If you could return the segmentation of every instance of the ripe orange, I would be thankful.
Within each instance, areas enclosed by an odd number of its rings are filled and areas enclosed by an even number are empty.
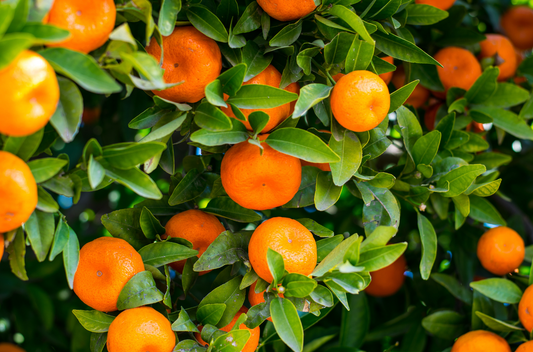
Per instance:
[[[473,121],[466,126],[466,131],[471,131],[475,133],[479,133],[484,132],[484,127],[482,123],[480,123]]]
[[[451,7],[452,7],[455,1],[456,0],[415,0],[416,5],[417,4],[424,4],[433,6],[438,8],[442,10],[447,10]]]
[[[117,310],[117,300],[122,289],[129,280],[137,273],[144,271],[144,265],[140,255],[129,243],[122,239],[110,237],[100,237],[84,245],[80,251],[79,263],[74,278],[74,291],[79,298],[86,304],[92,308],[104,312],[108,312]]]
[[[95,50],[105,44],[114,28],[116,16],[116,8],[113,0],[94,0],[90,1],[78,0],[55,0],[51,9],[48,15],[47,23],[70,31],[71,35],[68,39],[59,43],[47,44],[51,47],[63,47],[85,53]]]
[[[301,183],[301,164],[299,159],[277,151],[262,141],[262,155],[259,147],[245,141],[232,146],[224,155],[221,166],[221,179],[223,187],[231,199],[243,207],[255,210],[263,210],[278,207],[290,201],[298,191]],[[266,139],[267,135],[262,135],[261,140]]]
[[[246,330],[250,331],[250,336],[247,342],[241,352],[254,352],[259,344],[260,332],[260,328],[259,326],[253,329],[247,328],[245,324],[241,324],[239,327],[240,330]],[[219,329],[226,332],[230,332],[241,315],[241,314],[249,312],[246,307],[241,307],[237,313],[229,324]],[[194,333],[195,337],[202,346],[207,346],[208,344],[201,337],[201,333]],[[201,325],[199,328],[200,332],[202,331]]]
[[[530,332],[533,330],[533,286],[529,286],[524,292],[521,299],[519,303],[518,309],[519,319],[522,324],[527,331]]]
[[[3,256],[4,252],[5,242],[4,235],[2,234],[0,234],[0,261]]]
[[[257,0],[259,6],[270,16],[280,21],[290,21],[298,19],[307,15],[313,11],[316,7],[316,6],[313,0]]]
[[[3,342],[5,343],[0,343],[0,352],[25,352],[25,350],[14,344],[10,343],[7,343]]]
[[[467,333],[458,338],[453,345],[451,352],[485,352],[489,351],[494,352],[511,352],[510,346],[508,344],[505,339],[491,332],[482,330],[475,330]]]
[[[0,151],[0,200],[0,233],[11,231],[17,228],[26,222],[36,207],[38,199],[36,182],[34,177],[26,163],[18,157],[6,151]]]
[[[176,343],[176,338],[174,332],[172,331],[170,321],[163,315],[151,307],[137,307],[139,308],[128,309],[122,312],[114,319],[109,328],[107,340],[107,348],[109,352],[172,352]]]
[[[428,100],[430,96],[430,92],[424,87],[418,84],[405,103],[411,105],[415,108],[419,108],[423,106]],[[395,72],[392,78],[392,82],[394,86],[398,89],[402,87],[406,84],[406,77],[405,72],[403,66],[399,66]]]
[[[407,263],[404,255],[401,255],[395,262],[384,268],[370,273],[372,279],[370,285],[365,290],[366,293],[375,297],[386,297],[395,294],[402,287],[405,278],[404,274]]]
[[[244,124],[248,130],[252,130],[252,128],[248,121],[248,116],[253,112],[258,111],[262,111],[268,114],[270,118],[269,121],[262,132],[264,133],[268,132],[285,120],[291,113],[291,102],[277,107],[268,109],[241,109],[241,111],[246,117]],[[274,66],[269,65],[266,69],[242,85],[257,84],[266,85],[279,88],[281,81],[281,74]],[[222,107],[221,109],[228,117],[236,118],[230,106],[226,108]],[[290,88],[294,90],[289,90],[290,85],[284,89],[295,93],[294,86]],[[228,95],[225,95],[225,99],[227,99]],[[299,92],[299,85],[298,90]]]
[[[516,48],[523,50],[528,50],[533,48],[533,9],[525,5],[517,6],[512,7],[504,14],[502,16],[500,20],[500,24],[508,38],[509,38]]]
[[[181,103],[196,103],[205,97],[205,87],[219,76],[222,68],[221,53],[217,43],[203,34],[192,26],[187,26],[183,27],[176,27],[172,34],[163,38],[164,57],[162,67],[165,70],[164,77],[165,82],[170,83],[184,82],[182,84],[163,90],[152,92],[156,95],[168,100]],[[145,50],[159,61],[161,56],[161,48],[153,36],[149,44]]]
[[[424,121],[425,125],[428,130],[428,131],[432,131],[435,129],[437,112],[442,105],[444,103],[438,102],[429,106],[427,109],[424,117]]]
[[[256,282],[254,282],[249,289],[248,294],[248,299],[250,303],[251,307],[261,303],[265,302],[264,294],[266,290],[262,291],[261,293],[257,293],[255,292]],[[279,296],[283,298],[285,296],[282,294],[278,294]],[[272,322],[272,321],[271,317],[270,317],[266,319]]]
[[[300,92],[300,88],[301,88],[298,82],[293,82],[285,88],[285,90],[290,92],[298,94],[299,97]],[[289,116],[293,114],[297,100],[294,101],[289,103],[290,105],[290,107]]]
[[[443,68],[437,67],[438,74],[446,92],[452,87],[458,87],[467,90],[471,87],[482,73],[481,66],[473,54],[468,50],[456,47],[448,47],[438,51],[434,58],[443,65]]]
[[[55,72],[49,63],[40,55],[32,51],[27,50],[22,52],[6,67],[0,70],[0,106],[2,106],[2,118],[0,118],[0,133],[18,137],[33,134],[45,126],[55,112],[59,99],[59,87]]]
[[[379,75],[387,85],[389,84],[393,76],[394,71],[392,71],[390,72],[384,73]],[[388,56],[386,57],[380,58],[391,64],[395,63],[394,62],[394,60],[392,57]]]
[[[522,344],[517,348],[515,352],[533,352],[533,341],[529,341]]]
[[[206,251],[209,246],[221,233],[225,231],[225,228],[215,216],[199,210],[191,209],[173,216],[167,223],[165,227],[167,236],[183,238],[191,242],[194,249],[199,251],[198,258]],[[187,260],[183,260],[169,264],[172,268],[181,273]],[[207,273],[210,271],[200,272],[200,276]]]
[[[500,71],[498,78],[499,81],[504,81],[514,76],[517,68],[517,59],[514,47],[510,41],[504,36],[497,34],[487,34],[486,39],[480,43],[481,49],[480,58],[484,58],[497,56],[494,65],[499,67]]]
[[[277,217],[267,220],[257,227],[252,236],[249,245],[249,256],[250,262],[255,272],[264,280],[268,282],[272,281],[273,277],[269,269],[267,261],[267,252],[269,248],[277,252],[283,257],[286,271],[290,273],[298,273],[304,275],[310,275],[313,271],[317,263],[317,248],[316,243],[310,231],[297,221],[292,219],[280,217]]]
[[[525,254],[525,248],[523,238],[513,230],[507,227],[501,226],[489,230],[482,235],[478,242],[477,249],[477,255],[483,267],[490,272],[496,275],[504,275],[516,269],[523,261]]]
[[[331,96],[331,106],[332,112],[337,121],[344,127],[355,132],[362,132],[370,130],[379,125],[387,115],[390,107],[390,97],[388,88],[384,81],[377,75],[368,71],[354,71],[342,77],[341,77],[333,89]]]

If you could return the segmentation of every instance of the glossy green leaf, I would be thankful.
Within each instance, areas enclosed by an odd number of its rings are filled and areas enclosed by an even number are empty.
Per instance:
[[[270,134],[266,140],[267,144],[276,150],[285,154],[297,157],[308,162],[329,163],[340,161],[339,156],[334,152],[317,136],[307,131],[294,128],[282,128],[276,130]]]
[[[470,283],[470,287],[484,295],[498,302],[504,303],[515,304],[519,303],[522,296],[522,290],[515,284],[511,281],[506,279],[498,278],[492,278],[490,279],[486,279]]]
[[[271,301],[270,310],[273,323],[276,330],[282,340],[289,348],[295,352],[302,352],[304,339],[302,324],[299,317],[296,309],[292,302],[286,299],[278,298]]]
[[[434,228],[432,224],[426,217],[419,213],[417,215],[417,220],[418,228],[420,235],[422,246],[422,256],[420,264],[420,271],[422,279],[427,280],[429,279],[437,254],[437,236]]]
[[[232,200],[228,197],[218,197],[211,200],[206,208],[203,209],[203,211],[214,215],[233,220],[239,222],[245,222],[245,223],[257,221],[261,220],[261,216],[254,211],[243,207],[239,205]]]
[[[322,171],[317,175],[316,188],[314,199],[315,207],[320,211],[324,211],[328,209],[332,206],[339,200],[342,190],[342,186],[336,186],[333,181],[332,175],[328,172]]]
[[[50,213],[45,213],[38,210],[35,210],[26,222],[24,227],[33,250],[39,262],[41,262],[45,260],[50,248],[51,247],[55,230],[54,216]]]
[[[187,17],[193,26],[208,37],[218,42],[227,43],[228,39],[228,34],[226,29],[223,24],[218,18],[217,16],[210,11],[206,7],[200,6],[193,6],[188,7],[188,8],[186,13]]]
[[[407,84],[393,92],[390,96],[390,104],[389,113],[396,111],[399,107],[403,105],[410,96],[420,81],[418,79]]]
[[[499,68],[487,68],[483,73],[466,93],[465,97],[469,103],[474,104],[480,104],[486,101],[496,92],[498,85],[497,80],[499,73]]]
[[[96,310],[75,310],[77,309],[71,311],[82,326],[87,330],[91,332],[98,333],[108,332],[109,328],[115,317]]]
[[[407,62],[425,64],[440,65],[437,61],[414,44],[400,37],[393,34],[389,34],[387,35],[378,31],[373,34],[373,37],[376,41],[376,47],[387,55]]]
[[[152,243],[141,248],[139,252],[145,264],[157,267],[174,262],[186,259],[197,255],[198,251],[177,243],[168,241],[164,242],[160,242]]]
[[[403,254],[407,247],[407,243],[404,242],[386,246],[373,248],[361,253],[359,263],[358,261],[358,266],[364,266],[366,271],[372,272],[373,271],[379,270],[390,265],[395,261]]]
[[[166,36],[170,35],[173,32],[177,18],[178,13],[181,11],[182,5],[182,0],[163,0],[161,5],[161,9],[159,14],[158,25],[161,35]]]

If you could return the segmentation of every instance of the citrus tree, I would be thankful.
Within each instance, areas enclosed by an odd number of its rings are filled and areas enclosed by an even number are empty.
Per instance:
[[[533,105],[533,9],[516,1],[371,0],[92,0],[2,0],[0,8],[0,255],[7,250],[0,267],[0,351],[160,351],[283,351],[524,352],[533,350],[533,290],[529,264],[532,260],[533,225],[530,220],[533,189],[530,185]]]

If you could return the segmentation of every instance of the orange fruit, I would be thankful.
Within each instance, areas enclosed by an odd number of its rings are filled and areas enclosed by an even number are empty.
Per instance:
[[[500,24],[507,36],[516,48],[523,50],[528,50],[533,48],[533,9],[525,5],[520,6],[515,6],[510,8],[507,12],[503,14],[500,20]]]
[[[167,89],[152,91],[155,95],[168,100],[181,103],[196,103],[205,97],[205,87],[219,76],[222,68],[221,53],[219,48],[216,42],[203,34],[192,26],[187,26],[183,27],[176,27],[171,35],[163,37],[163,43],[164,55],[162,67],[165,70],[164,77],[165,82],[170,83],[184,82],[181,84]],[[161,48],[153,36],[145,50],[159,61],[161,56]]]
[[[7,343],[3,342],[5,343],[0,343],[0,352],[25,352],[25,350],[14,344],[10,343]]]
[[[68,30],[71,34],[69,38],[59,43],[47,44],[51,47],[61,47],[66,48],[84,53],[88,53],[100,47],[105,44],[114,28],[116,16],[116,8],[113,0],[94,0],[90,1],[78,0],[54,0],[53,5],[48,14],[47,23]]]
[[[277,252],[283,257],[286,271],[290,273],[297,273],[308,276],[312,273],[317,263],[317,246],[312,234],[308,229],[295,220],[282,217],[276,217],[265,221],[255,229],[249,244],[249,257],[251,265],[259,277],[268,282],[272,282],[273,278],[268,266],[267,259],[267,252],[269,248]]]
[[[299,96],[300,92],[300,88],[301,88],[298,82],[293,82],[285,88],[285,90],[290,92],[295,93]],[[293,114],[297,100],[290,102],[290,107],[289,116]]]
[[[520,235],[510,228],[501,226],[489,230],[482,235],[478,242],[477,249],[477,255],[483,267],[490,272],[496,275],[504,275],[516,269],[523,261],[525,254],[525,248],[523,239]]]
[[[343,73],[339,73],[331,77],[333,78],[335,82],[338,82],[341,78],[345,76],[345,74]]]
[[[4,253],[5,243],[4,235],[2,234],[0,234],[0,261],[1,259],[2,258]]]
[[[505,339],[491,332],[482,330],[475,330],[467,333],[458,338],[453,345],[451,352],[511,352],[510,346],[508,344]]]
[[[473,54],[468,50],[456,47],[448,47],[438,51],[434,58],[444,66],[442,67],[438,66],[437,69],[439,77],[444,87],[446,92],[452,87],[458,87],[467,90],[471,87],[482,73],[481,66]]]
[[[109,328],[107,340],[107,348],[109,352],[172,352],[176,343],[176,337],[172,330],[170,321],[162,314],[150,307],[137,307],[139,308],[127,309],[122,312],[114,319]]]
[[[418,84],[415,88],[405,103],[411,105],[415,108],[419,108],[423,106],[428,100],[430,96],[430,92],[424,87]],[[403,66],[399,66],[395,72],[392,78],[392,82],[394,86],[398,89],[402,87],[406,84],[406,77],[405,72]]]
[[[259,326],[253,329],[247,328],[245,324],[241,324],[239,327],[240,330],[248,330],[251,334],[247,342],[241,352],[254,352],[259,344],[260,332],[260,328]],[[230,332],[241,315],[241,314],[249,312],[246,307],[241,307],[237,313],[229,324],[219,329],[226,332]],[[195,337],[202,346],[207,346],[208,344],[201,337],[201,333],[195,333]],[[203,327],[201,325],[199,328],[200,332],[201,332]]]
[[[514,76],[517,68],[517,59],[515,50],[511,42],[504,36],[497,34],[487,34],[486,39],[480,43],[481,49],[480,58],[485,58],[497,56],[494,65],[499,67],[500,71],[498,78],[499,81],[504,81]]]
[[[264,142],[260,143],[263,147],[262,153],[260,147],[245,141],[232,146],[225,154],[221,164],[221,179],[223,187],[231,199],[243,207],[255,210],[263,210],[278,207],[290,201],[298,191],[301,183],[301,164],[299,159],[289,155],[278,152]],[[262,135],[261,140],[267,139],[267,135]]]
[[[389,84],[393,76],[394,71],[390,71],[392,72],[387,72],[379,75],[387,85]],[[394,62],[394,60],[392,57],[388,56],[386,57],[384,57],[380,58],[391,64],[395,63]]]
[[[0,233],[11,231],[19,227],[26,222],[35,209],[38,199],[36,181],[28,165],[20,158],[6,151],[0,151],[0,197],[3,201],[0,202]]]
[[[167,236],[183,238],[189,241],[193,244],[193,249],[198,250],[198,258],[206,251],[209,246],[225,229],[216,216],[204,212],[199,210],[191,209],[173,216],[167,223],[165,227]],[[182,274],[186,260],[182,260],[170,264],[170,266]],[[207,273],[210,271],[200,272],[200,276]]]
[[[372,279],[370,284],[364,291],[368,294],[375,297],[385,297],[390,296],[399,291],[403,284],[405,278],[404,274],[407,264],[404,255],[401,255],[397,260],[388,266],[382,269],[370,273]]]
[[[480,123],[473,121],[466,126],[466,131],[471,131],[475,133],[479,133],[484,132],[484,127],[482,123]]]
[[[2,118],[0,118],[0,133],[18,137],[33,134],[45,126],[55,112],[59,99],[59,87],[55,72],[49,63],[41,56],[33,51],[25,50],[18,55],[8,66],[0,70],[0,106],[2,106]]]
[[[248,294],[248,299],[250,303],[251,307],[261,303],[265,302],[264,293],[267,291],[265,290],[260,293],[255,293],[256,282],[254,282],[249,289]],[[277,293],[279,296],[283,298],[285,296],[282,294]],[[272,322],[272,318],[270,317],[266,319]]]
[[[533,286],[529,286],[524,292],[521,299],[519,303],[518,309],[519,319],[522,324],[527,331],[530,332],[533,330]]]
[[[517,348],[515,352],[533,352],[533,341],[529,341],[522,344]]]
[[[436,104],[430,105],[426,111],[424,118],[424,122],[426,127],[428,131],[432,131],[435,129],[436,123],[436,119],[437,113],[439,109],[442,105],[444,103],[438,102]]]
[[[298,19],[307,15],[313,11],[316,7],[314,0],[257,0],[260,7],[271,17],[276,19],[280,21],[290,21]]]
[[[353,71],[339,79],[331,94],[331,106],[332,112],[337,121],[344,127],[352,131],[359,132],[369,131],[379,125],[388,114],[390,106],[390,97],[388,88],[384,81],[377,75],[369,71]]]
[[[92,308],[104,312],[108,312],[117,310],[117,300],[122,289],[129,280],[137,273],[144,271],[144,265],[140,255],[129,243],[122,239],[110,237],[100,237],[84,245],[80,251],[79,263],[74,278],[74,291],[79,298],[86,304]]]
[[[252,128],[248,121],[248,116],[255,111],[262,111],[268,114],[270,118],[262,133],[268,132],[285,120],[291,113],[291,102],[277,107],[266,109],[241,109],[241,111],[247,119],[243,122],[247,129],[251,131]],[[272,87],[279,88],[281,81],[281,74],[274,66],[270,65],[260,73],[243,84],[244,85],[254,84],[267,85]],[[229,104],[227,108],[221,107],[221,109],[228,117],[236,118]],[[288,85],[285,90],[293,92],[297,89],[293,86],[290,88],[294,90],[290,90]],[[224,95],[225,99],[226,99],[230,96]],[[299,91],[299,85],[298,87],[298,93]]]
[[[416,5],[417,4],[421,4],[430,5],[438,8],[442,10],[447,10],[451,7],[452,7],[455,1],[456,0],[415,0]]]

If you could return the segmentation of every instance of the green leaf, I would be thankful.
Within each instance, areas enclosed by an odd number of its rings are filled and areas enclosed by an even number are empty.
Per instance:
[[[324,59],[328,65],[333,65],[342,63],[346,59],[352,43],[353,43],[355,36],[352,34],[344,32],[341,32],[333,38],[333,40],[324,47]]]
[[[81,325],[87,330],[94,333],[103,333],[108,331],[111,324],[115,318],[115,317],[96,310],[77,310],[75,309],[71,311],[75,316]]]
[[[295,219],[304,226],[315,235],[321,237],[330,237],[334,236],[334,232],[331,230],[319,224],[315,221],[311,219],[304,218],[302,219]]]
[[[407,247],[407,243],[404,242],[395,244],[372,248],[365,251],[360,254],[360,259],[357,266],[364,266],[366,271],[370,272],[379,270],[388,266],[394,262],[403,254]]]
[[[366,238],[362,243],[360,249],[361,253],[368,250],[381,247],[386,246],[392,237],[397,233],[398,229],[394,227],[386,226],[379,226],[369,235]]]
[[[162,195],[156,184],[150,177],[140,170],[136,168],[125,170],[119,169],[112,166],[105,160],[99,161],[106,171],[106,175],[113,179],[115,181],[124,185],[132,190],[140,196],[151,199],[160,199]]]
[[[488,100],[483,103],[484,106],[489,106],[503,108],[507,108],[515,106],[525,102],[530,98],[529,92],[523,88],[517,85],[510,83],[502,82],[504,83],[498,83],[497,88],[494,94]]]
[[[27,163],[35,179],[35,183],[40,183],[45,181],[51,178],[57,174],[68,162],[65,160],[54,158],[42,158],[44,159],[33,160]]]
[[[194,199],[200,195],[207,188],[207,183],[203,177],[201,172],[196,169],[191,169],[186,175],[179,183],[175,188],[171,195],[169,199],[169,206],[177,205]]]
[[[251,335],[251,332],[247,330],[239,330],[238,328],[234,328],[233,330],[225,334],[218,337],[214,342],[213,346],[216,351],[227,352],[239,352],[243,350],[249,339]],[[232,344],[228,343],[228,341],[232,341]],[[235,325],[237,326],[237,322]]]
[[[454,197],[459,195],[466,191],[477,177],[486,171],[485,165],[477,165],[465,165],[452,170],[448,173],[439,179],[437,183],[437,187],[445,187],[446,183],[449,182],[449,191],[445,192],[442,196],[449,197]]]
[[[434,130],[419,138],[415,143],[412,150],[412,154],[415,165],[423,164],[426,165],[430,165],[434,159],[437,154],[440,144],[442,135],[440,131]]]
[[[470,200],[470,212],[469,216],[473,219],[484,223],[488,223],[497,225],[506,226],[506,222],[500,214],[492,204],[486,199],[471,195],[469,196]]]
[[[259,6],[255,0],[248,5],[238,21],[237,22],[233,30],[234,35],[251,32],[261,27],[261,16],[262,10]]]
[[[129,309],[151,304],[159,302],[163,300],[163,293],[157,289],[155,282],[152,275],[149,271],[144,271],[136,274],[130,279],[122,289],[117,300],[117,308],[120,310]]]
[[[406,10],[407,12],[407,24],[416,25],[430,25],[438,22],[448,17],[448,12],[440,9],[434,6],[421,4],[412,4],[407,6]]]
[[[441,338],[451,340],[461,335],[466,330],[465,317],[453,311],[442,310],[444,311],[438,311],[422,319],[422,325],[426,331],[435,336]]]
[[[414,114],[408,109],[404,106],[400,106],[396,112],[397,116],[398,124],[400,125],[401,133],[405,143],[408,152],[411,152],[414,147],[414,145],[417,141],[423,134],[422,129],[418,120]]]
[[[143,234],[139,221],[142,209],[121,209],[108,214],[106,214],[101,217],[101,221],[104,226],[110,233],[114,237],[120,238],[125,240],[137,250],[141,248],[149,242]]]
[[[50,122],[65,143],[72,142],[78,132],[82,117],[83,107],[83,101],[81,93],[75,84],[71,81],[62,77],[58,77],[58,81],[60,89],[60,102],[56,110],[50,120]]]
[[[31,47],[34,43],[35,39],[32,35],[25,33],[11,33],[6,35],[2,38],[0,38],[0,71],[6,67],[23,51]],[[0,13],[5,10],[1,8]]]
[[[232,200],[228,197],[218,197],[213,199],[209,202],[207,207],[203,209],[204,212],[225,218],[230,219],[234,221],[247,223],[261,220],[261,216],[254,211],[243,207],[239,205]]]
[[[199,130],[192,133],[190,138],[194,142],[199,143],[206,146],[217,146],[227,144],[236,144],[247,140],[249,136],[246,127],[239,121],[233,118],[232,123],[233,126],[231,130],[227,131],[218,132],[214,132],[204,129]]]
[[[246,290],[241,290],[240,285],[242,278],[241,276],[237,276],[210,292],[199,304],[199,309],[207,305],[216,304],[225,304],[225,309],[221,318],[216,324],[219,327],[223,327],[229,324],[242,306],[246,296]]]
[[[403,105],[410,96],[420,81],[418,79],[407,84],[393,92],[390,96],[390,104],[389,113],[396,111],[399,107]]]
[[[69,237],[69,230],[68,226],[64,220],[60,220],[56,228],[50,252],[49,261],[53,261],[57,255],[59,255],[64,249],[68,241]]]
[[[366,70],[372,61],[374,54],[375,46],[365,41],[362,41],[355,36],[350,47],[346,58],[345,67],[345,71],[347,74],[353,71],[360,70]]]
[[[69,287],[73,290],[74,282],[74,276],[76,272],[78,266],[79,260],[79,243],[78,238],[75,232],[68,226],[69,232],[69,237],[66,245],[63,251],[63,262]]]
[[[41,262],[45,260],[53,241],[55,226],[53,213],[45,213],[38,210],[35,210],[28,219],[25,224],[25,230],[28,236],[29,241],[36,256],[39,262]]]
[[[472,163],[481,164],[485,165],[487,168],[487,170],[493,169],[505,164],[509,163],[512,159],[512,157],[508,155],[501,153],[489,152],[476,155]]]
[[[199,332],[199,331],[196,326],[191,320],[186,310],[182,307],[179,314],[178,318],[172,325],[172,330],[178,332]]]
[[[453,296],[467,304],[472,306],[473,300],[472,293],[469,289],[465,287],[455,278],[449,275],[444,274],[440,273],[432,273],[431,278],[448,290]]]
[[[362,147],[358,137],[352,132],[345,130],[343,140],[338,141],[332,136],[329,142],[329,146],[334,152],[340,156],[341,160],[337,163],[330,164],[334,185],[341,186],[348,182],[360,167],[362,159]]]
[[[332,163],[340,161],[339,156],[334,152],[317,136],[305,130],[294,128],[281,128],[271,133],[266,140],[267,144],[279,152],[293,156],[309,162],[322,163]]]
[[[363,22],[359,16],[354,12],[350,11],[347,7],[339,5],[335,5],[328,10],[330,14],[338,17],[347,23],[355,32],[361,36],[361,38],[370,44],[374,45],[374,40],[369,34]]]
[[[182,260],[198,255],[198,251],[174,242],[167,241],[165,242],[155,242],[143,247],[138,251],[143,260],[144,264],[150,265],[156,267]]]
[[[40,129],[40,130],[31,135],[23,137],[8,137],[5,141],[3,146],[3,150],[11,153],[26,161],[36,152],[43,138],[44,133],[44,129]]]
[[[272,320],[276,331],[282,340],[289,348],[295,352],[301,352],[303,349],[303,343],[304,339],[302,323],[301,322],[296,309],[292,302],[287,299],[282,298],[278,298],[271,301],[270,309]]]
[[[155,125],[151,132],[140,141],[140,143],[145,143],[153,141],[158,142],[161,140],[164,142],[163,138],[167,137],[171,135],[186,121],[187,115],[182,113],[181,111],[174,111],[164,115],[160,121]]]
[[[31,34],[38,42],[43,43],[51,43],[60,42],[70,37],[69,31],[61,28],[54,25],[45,24],[34,22],[29,22],[24,25],[24,27],[20,30],[21,32]]]
[[[510,332],[519,331],[523,331],[524,329],[514,325],[505,322],[489,316],[479,311],[474,313],[482,320],[484,324],[492,330],[495,331],[507,333]]]
[[[145,236],[149,239],[155,239],[157,235],[161,235],[165,234],[165,226],[164,228],[156,217],[151,213],[149,209],[143,206],[140,217],[140,226]]]
[[[302,29],[302,21],[298,21],[295,23],[289,24],[282,29],[269,41],[269,45],[273,47],[280,46],[288,46],[294,43],[299,37],[301,33]]]
[[[88,178],[91,188],[93,189],[97,188],[100,183],[104,180],[105,176],[105,171],[101,164],[93,158],[93,156],[91,153],[90,158],[88,164],[87,173],[88,171]]]
[[[385,34],[378,31],[373,34],[373,37],[376,41],[376,46],[379,50],[392,57],[407,62],[424,64],[437,65],[441,66],[437,61],[414,44],[393,34]]]
[[[167,146],[163,143],[157,142],[148,142],[146,143],[122,143],[115,145],[111,145],[103,148],[103,160],[107,163],[111,164],[114,168],[125,170],[133,168],[165,150]]]
[[[480,104],[486,101],[496,92],[498,85],[497,80],[499,73],[499,68],[495,68],[491,67],[491,68],[486,69],[483,73],[466,93],[465,97],[470,104]]]
[[[351,311],[343,310],[342,314],[339,341],[340,346],[346,346],[355,349],[359,349],[362,345],[370,327],[370,309],[366,295],[363,292],[358,294],[349,296],[348,301]]]
[[[427,280],[429,279],[437,254],[437,236],[432,224],[426,217],[419,213],[417,215],[417,222],[421,240],[422,246],[422,256],[420,264],[420,271],[422,279]]]
[[[26,272],[25,263],[26,245],[24,232],[21,226],[19,228],[7,234],[13,233],[13,238],[6,250],[9,256],[9,260],[11,271],[20,279],[24,281],[28,281],[28,277]]]
[[[267,248],[267,262],[270,272],[274,279],[273,284],[275,287],[277,283],[280,282],[285,272],[285,268],[283,259],[282,255],[278,253],[270,248]]]
[[[216,106],[229,107],[224,100],[222,86],[221,82],[217,79],[208,84],[205,88],[205,93],[207,101],[212,105]],[[202,127],[209,126],[207,125],[201,126]],[[231,124],[228,128],[229,129],[231,128]]]
[[[159,13],[158,26],[162,36],[169,36],[173,32],[177,18],[178,13],[181,11],[182,5],[182,0],[163,0],[161,5],[161,9]]]
[[[257,137],[258,134],[261,133],[268,123],[270,118],[269,119],[269,115],[262,111],[254,111],[248,116],[248,120],[254,132],[254,137]]]
[[[349,237],[345,240],[340,243],[331,251],[327,255],[318,265],[313,272],[312,275],[316,277],[320,277],[324,275],[332,269],[339,265],[343,263],[346,254],[353,244],[357,242],[359,237],[356,234]]]
[[[374,200],[372,201],[363,208],[363,220],[366,233],[372,232],[377,226],[391,226],[398,228],[400,220],[400,211],[398,201],[391,192],[391,191],[385,188],[378,188],[361,182],[356,184],[359,189],[363,189],[374,197]]]
[[[310,166],[303,166],[302,169],[302,180],[298,191],[294,197],[287,203],[282,207],[287,208],[298,208],[308,206],[314,204],[314,199],[316,184],[317,176],[320,171],[318,168]]]
[[[314,280],[304,275],[295,273],[291,273],[286,276],[283,280],[283,284],[286,289],[284,295],[286,297],[292,297],[303,298],[309,296],[314,290],[317,286],[317,282]]]
[[[322,84],[316,84],[312,83],[303,87],[300,92],[300,94],[295,106],[295,109],[293,113],[293,118],[299,117],[305,115],[307,111],[320,102],[328,98],[333,88]]]
[[[492,195],[496,193],[497,192],[502,181],[502,179],[498,179],[493,181],[480,184],[472,184],[464,193],[468,195],[472,194],[479,197],[487,197]]]
[[[250,84],[242,86],[240,90],[233,96],[228,99],[227,102],[232,104],[241,109],[267,109],[277,107],[298,99],[298,95],[281,89],[265,85]]]
[[[264,53],[255,42],[249,40],[243,49],[242,55],[243,57],[243,62],[247,68],[245,78],[244,76],[244,81],[248,81],[260,73],[268,67],[273,59],[273,55],[265,55]]]
[[[38,195],[38,202],[36,208],[37,209],[44,212],[49,213],[54,213],[58,211],[59,210],[59,206],[52,196],[42,187],[38,185],[37,189]]]
[[[206,7],[200,6],[193,6],[188,7],[186,14],[188,19],[194,27],[208,37],[218,42],[227,43],[228,39],[228,33],[222,22],[218,18],[217,16],[210,11]]]
[[[518,138],[533,140],[533,131],[524,120],[517,115],[510,111],[498,108],[490,107],[477,107],[471,111],[477,111],[487,115],[493,118],[493,122],[495,126],[500,128],[504,130],[514,136]]]
[[[503,303],[515,304],[519,303],[522,296],[522,290],[515,284],[511,281],[506,279],[498,278],[492,278],[490,279],[486,279],[475,282],[470,282],[470,287],[491,299]]]
[[[39,52],[52,66],[58,73],[62,74],[76,82],[83,88],[91,92],[99,94],[109,94],[119,92],[123,89],[116,83],[105,71],[101,70],[95,60],[90,56],[78,52],[63,48],[49,48]]]
[[[91,352],[102,352],[107,342],[107,333],[91,333],[90,344],[90,348]]]
[[[241,88],[247,69],[247,64],[241,63],[229,69],[221,74],[218,78],[222,85],[223,92],[231,96],[235,95],[237,91]]]
[[[220,320],[226,308],[226,305],[222,303],[218,304],[207,304],[203,306],[198,308],[196,315],[197,320],[204,325],[210,324],[211,325],[216,325]]]
[[[248,248],[248,244],[252,233],[248,231],[243,231],[232,234],[230,231],[225,231],[218,235],[218,237],[212,242],[204,253],[200,257],[193,267],[194,271],[199,272],[217,269],[227,265],[231,265],[239,261]],[[241,286],[241,289],[246,288]]]
[[[342,186],[336,186],[333,181],[332,176],[330,172],[322,171],[317,175],[316,188],[314,199],[314,202],[317,210],[321,211],[325,211],[335,204],[339,200],[342,190]]]

